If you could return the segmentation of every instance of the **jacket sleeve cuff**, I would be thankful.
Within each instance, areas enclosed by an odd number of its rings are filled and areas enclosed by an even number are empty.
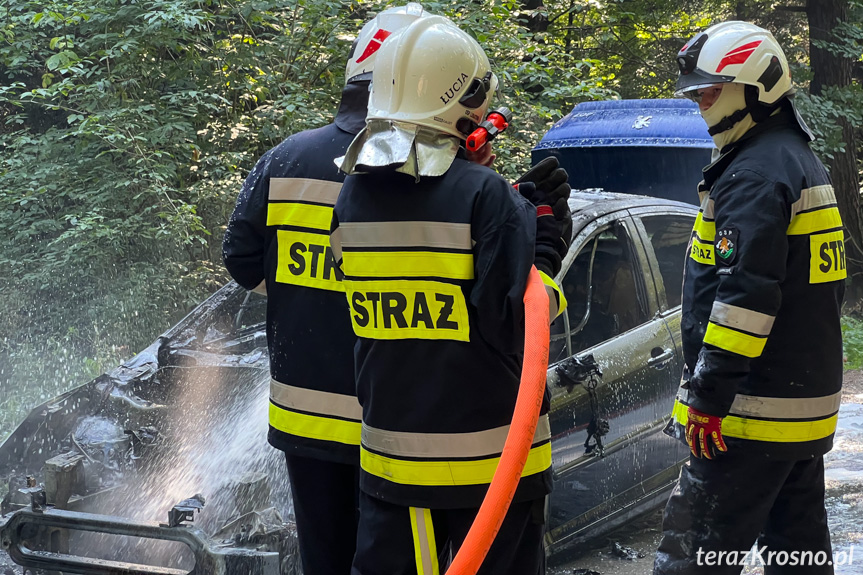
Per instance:
[[[706,414],[722,418],[728,415],[730,409],[730,405],[724,405],[699,396],[690,387],[688,399],[689,407]]]
[[[561,289],[544,269],[538,268],[540,278],[545,286],[549,299],[549,309],[550,323],[564,312],[567,305],[567,301]]]

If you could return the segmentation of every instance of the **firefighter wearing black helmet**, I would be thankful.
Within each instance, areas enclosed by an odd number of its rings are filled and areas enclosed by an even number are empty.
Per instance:
[[[840,312],[846,275],[843,226],[827,171],[808,146],[812,135],[795,110],[789,67],[780,46],[769,32],[746,22],[727,22],[713,26],[691,40],[679,53],[678,94],[696,100],[720,153],[706,169],[699,190],[701,206],[692,235],[685,269],[682,311],[682,339],[686,367],[668,431],[688,443],[692,454],[665,509],[662,538],[654,565],[654,574],[739,574],[739,558],[758,542],[759,558],[782,552],[830,556],[831,548],[824,503],[824,454],[831,449],[841,395],[842,363]],[[794,573],[832,573],[832,566],[795,567]],[[767,566],[766,573],[778,573],[776,566]]]

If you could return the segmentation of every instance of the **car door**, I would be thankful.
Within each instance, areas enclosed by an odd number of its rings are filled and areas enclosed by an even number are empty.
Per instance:
[[[578,233],[558,279],[568,300],[568,311],[552,325],[549,382],[552,398],[551,423],[555,487],[550,500],[548,541],[551,552],[572,542],[592,524],[619,513],[660,485],[667,485],[667,478],[653,479],[674,466],[676,455],[670,452],[668,438],[659,432],[669,411],[663,401],[680,380],[675,358],[679,355],[660,306],[647,249],[641,239],[642,230],[625,210],[598,219]],[[592,356],[603,373],[595,387],[567,376],[572,368]],[[589,432],[599,421],[606,420],[609,427],[599,446]]]
[[[668,326],[678,351],[676,355],[672,372],[681,375],[683,370],[683,358],[681,344],[681,305],[684,268],[695,218],[697,212],[693,209],[677,208],[668,208],[665,213],[659,213],[654,209],[641,208],[630,211],[647,253],[650,266],[652,270],[660,307],[660,315]],[[667,414],[671,410],[678,386],[668,389],[663,399],[659,404]],[[675,442],[678,462],[688,459],[689,450],[680,442]]]

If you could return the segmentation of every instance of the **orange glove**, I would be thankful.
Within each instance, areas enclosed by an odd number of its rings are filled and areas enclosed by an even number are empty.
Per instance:
[[[721,433],[722,418],[704,413],[689,407],[688,412],[688,418],[685,437],[693,456],[699,459],[702,455],[708,459],[713,459],[718,453],[726,452],[727,448]]]

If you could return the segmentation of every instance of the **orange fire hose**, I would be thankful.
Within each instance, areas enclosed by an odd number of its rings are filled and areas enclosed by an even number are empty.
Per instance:
[[[549,302],[547,293],[537,270],[532,267],[524,297],[525,311],[525,349],[521,379],[512,422],[497,469],[475,520],[448,570],[446,575],[476,575],[498,532],[511,503],[531,448],[545,391],[549,348]]]

